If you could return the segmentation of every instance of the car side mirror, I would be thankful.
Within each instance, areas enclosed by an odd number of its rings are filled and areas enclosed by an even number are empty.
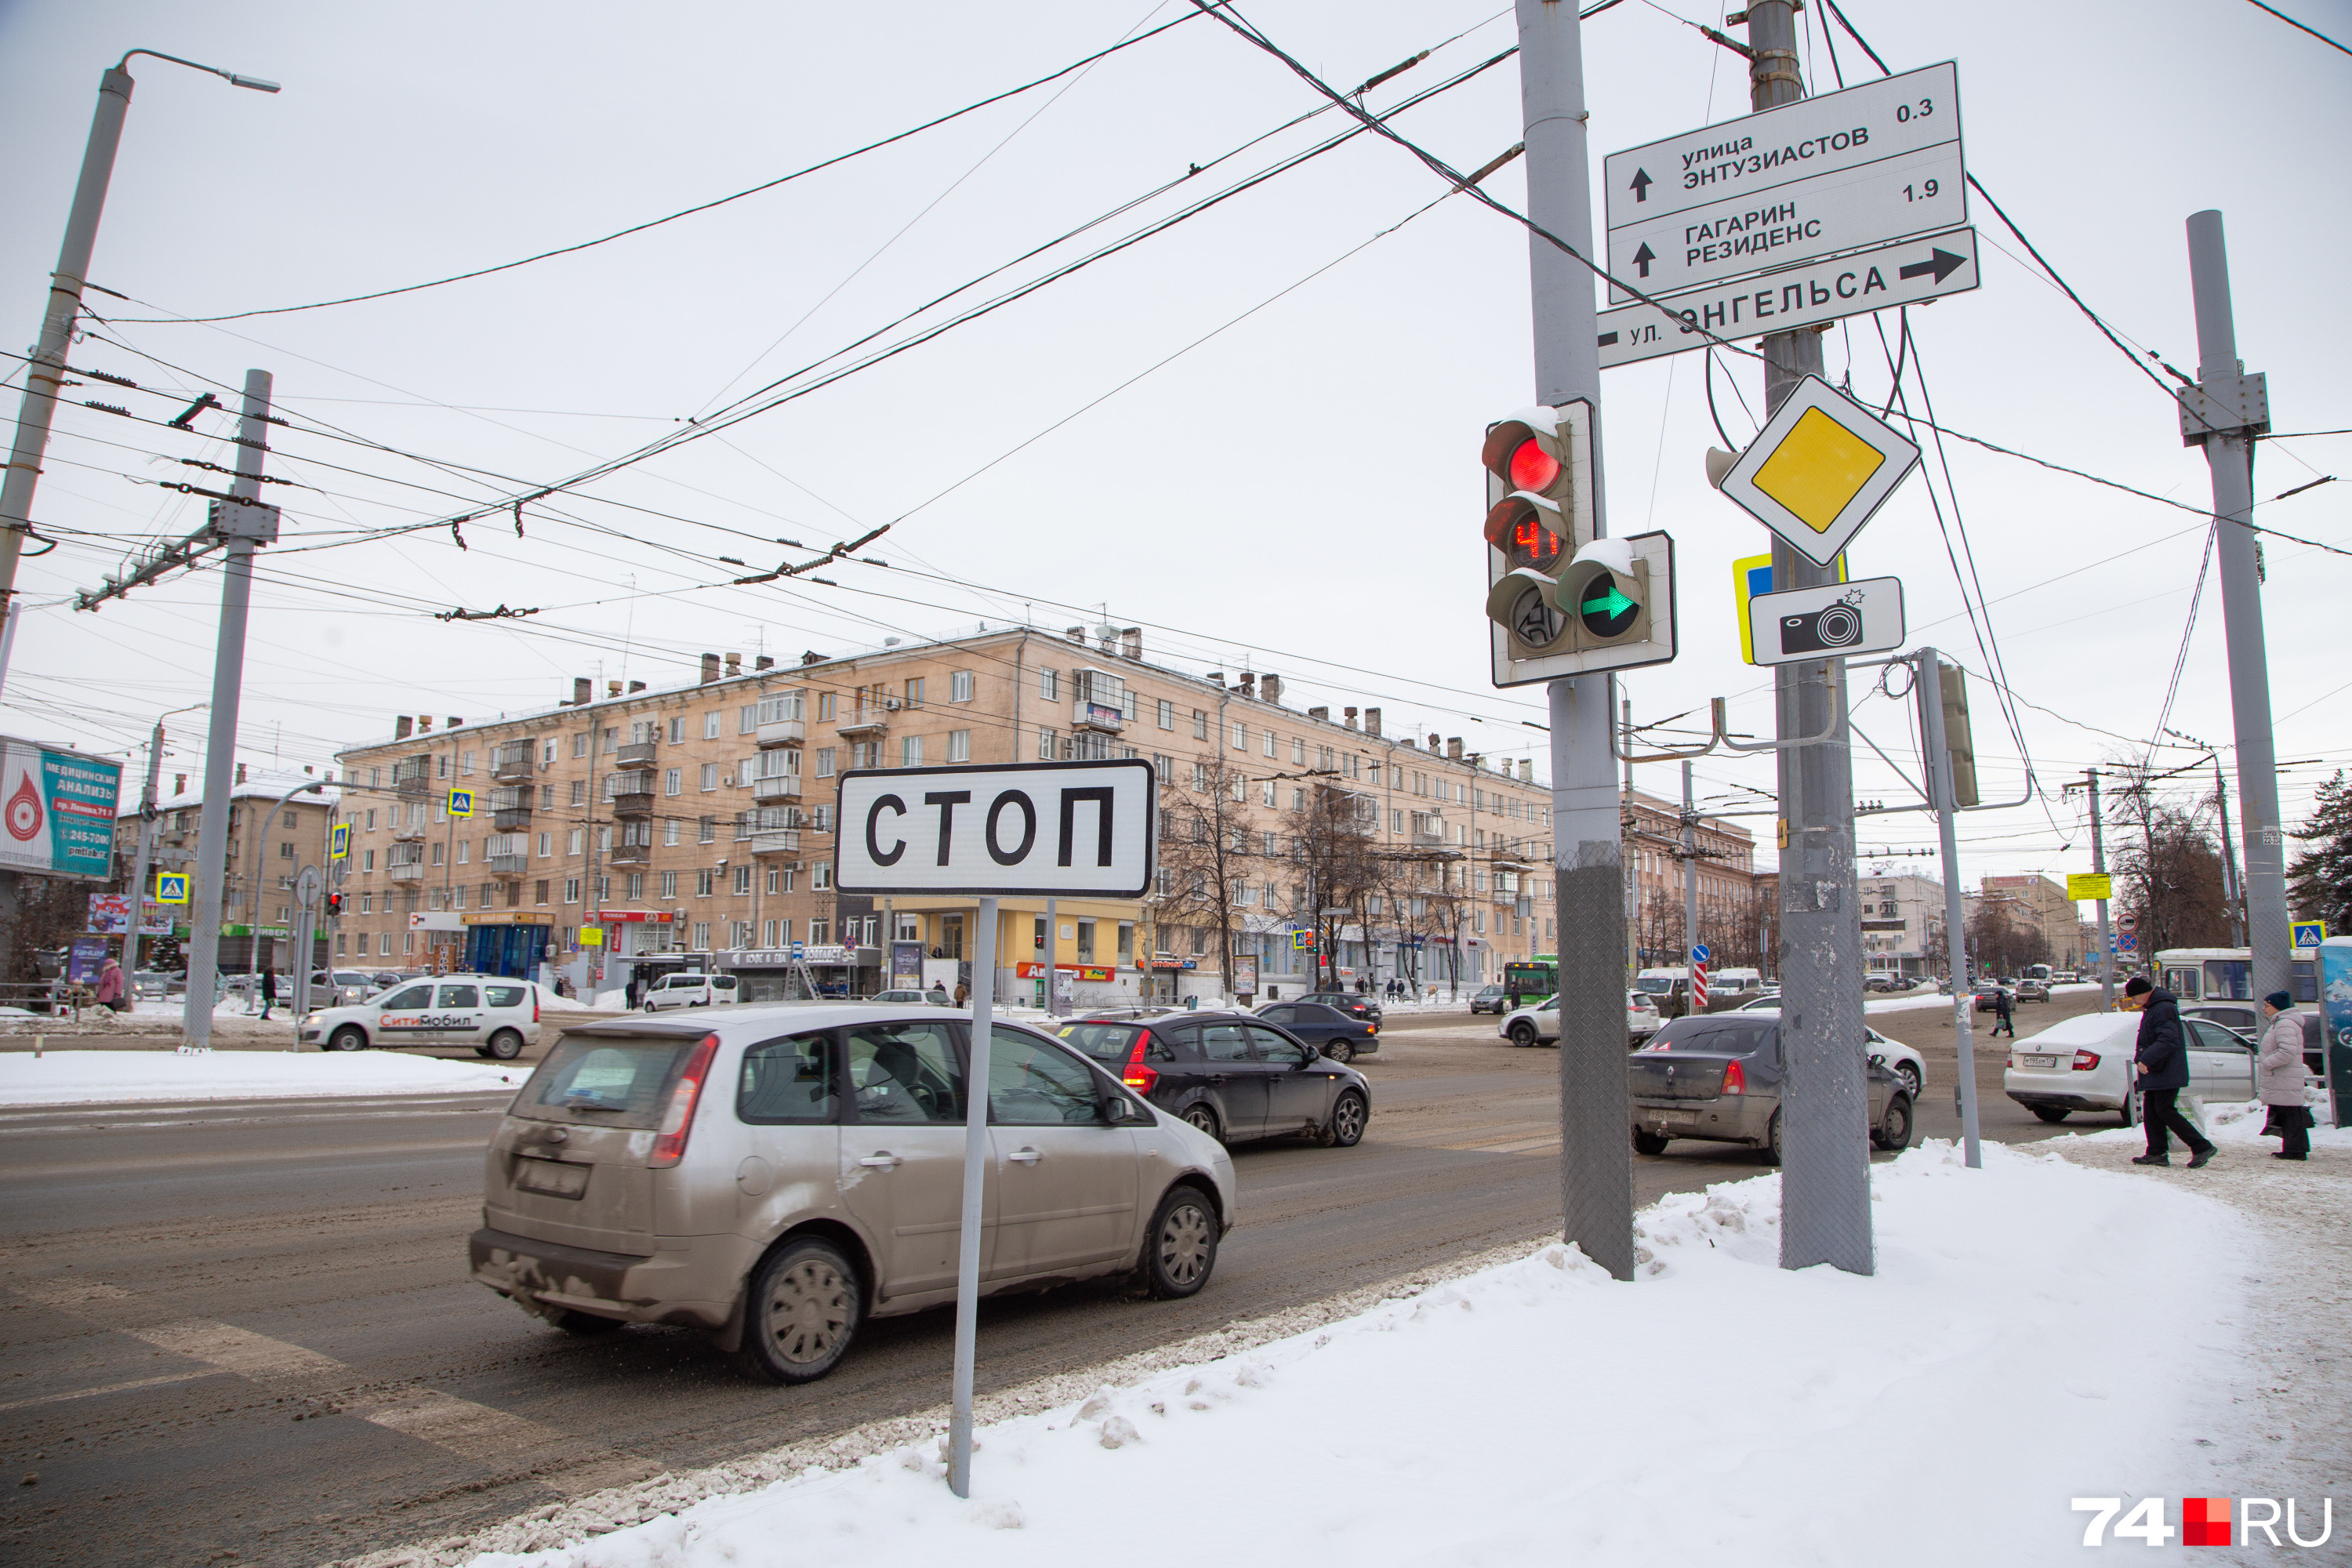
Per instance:
[[[1321,1059],[1322,1054],[1318,1048],[1311,1045],[1302,1047],[1300,1059],[1297,1065],[1302,1068],[1316,1066]]]
[[[1883,1053],[1873,1052],[1869,1055],[1868,1059],[1871,1066],[1884,1067],[1885,1063],[1885,1058]]]
[[[1139,1121],[1134,1102],[1120,1094],[1107,1095],[1103,1103],[1103,1116],[1106,1122],[1113,1125]]]

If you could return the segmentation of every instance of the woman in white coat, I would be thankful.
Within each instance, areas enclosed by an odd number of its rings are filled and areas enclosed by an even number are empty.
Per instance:
[[[2295,1161],[2306,1161],[2313,1117],[2305,1102],[2305,1070],[2302,1019],[2292,1012],[2293,997],[2284,990],[2270,994],[2261,1004],[2262,1015],[2269,1021],[2260,1044],[2257,1063],[2257,1095],[2269,1112],[2264,1134],[2281,1136],[2284,1148],[2273,1157]]]

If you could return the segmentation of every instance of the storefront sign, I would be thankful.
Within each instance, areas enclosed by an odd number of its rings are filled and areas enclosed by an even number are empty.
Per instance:
[[[604,910],[589,915],[589,924],[604,925],[625,923],[652,923],[664,924],[677,923],[677,916],[674,910]]]
[[[455,932],[462,929],[462,917],[455,911],[414,911],[407,916],[407,929],[411,931]]]
[[[714,961],[719,967],[738,969],[768,968],[788,968],[796,962],[821,966],[855,966],[856,951],[847,946],[796,943],[790,949],[730,950],[713,954]]]
[[[521,910],[467,913],[458,917],[463,926],[488,925],[551,925],[551,917],[548,914]]]
[[[1149,967],[1155,971],[1171,972],[1197,970],[1199,961],[1195,958],[1181,958],[1165,953],[1153,955]]]

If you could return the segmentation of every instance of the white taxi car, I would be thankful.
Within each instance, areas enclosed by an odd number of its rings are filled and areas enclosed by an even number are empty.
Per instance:
[[[530,981],[479,974],[447,974],[395,985],[376,996],[357,1004],[313,1012],[301,1019],[299,1040],[331,1050],[351,1051],[373,1047],[465,1044],[484,1057],[509,1061],[539,1038],[541,1009],[540,988]]]

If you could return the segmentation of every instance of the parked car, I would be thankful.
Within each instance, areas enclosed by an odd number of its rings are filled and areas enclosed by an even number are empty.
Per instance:
[[[1307,1134],[1331,1147],[1349,1147],[1360,1142],[1370,1121],[1370,1086],[1361,1074],[1262,1017],[1234,1012],[1174,1012],[1150,1021],[1087,1017],[1061,1024],[1058,1035],[1162,1110],[1225,1143],[1262,1137]]]
[[[2001,995],[2007,994],[2013,1005],[2016,999],[2015,994],[2006,984],[1997,982],[1985,982],[1977,985],[1973,990],[1974,1012],[1998,1012]]]
[[[2075,1110],[2114,1112],[2126,1127],[2137,1119],[2133,1065],[2139,1019],[2137,1015],[2102,1012],[2063,1020],[2011,1045],[2004,1075],[2005,1092],[2045,1122],[2062,1122]],[[2254,1098],[2254,1044],[2207,1018],[2182,1018],[2190,1077],[2187,1094],[2200,1100],[2245,1101]]]
[[[1505,987],[1499,984],[1488,984],[1475,993],[1470,1000],[1469,1010],[1474,1015],[1490,1011],[1499,1015],[1507,1011],[1509,996]]]
[[[1521,1047],[1531,1047],[1540,1044],[1557,1044],[1559,1031],[1559,998],[1556,994],[1507,1014],[1498,1024],[1498,1035]],[[1639,1008],[1630,996],[1625,1013],[1628,1048],[1651,1037],[1659,1025],[1654,1000],[1648,1008]]]
[[[1382,1022],[1382,1010],[1379,1003],[1370,996],[1345,991],[1319,991],[1307,994],[1294,1000],[1339,1007],[1359,1021]]]
[[[1664,1022],[1654,999],[1647,994],[1637,990],[1630,990],[1627,994],[1628,1032],[1634,1041],[1647,1040]]]
[[[2263,1026],[2253,1004],[2201,1003],[2182,1005],[2179,1010],[2183,1018],[2199,1017],[2215,1023],[2250,1039],[2258,1039]]]
[[[1760,1149],[1774,1165],[1780,1162],[1782,1131],[1780,1098],[1784,1073],[1778,1019],[1734,1013],[1675,1019],[1647,1046],[1628,1057],[1633,1148],[1641,1154],[1663,1154],[1674,1138],[1738,1142]],[[1913,1135],[1915,1095],[1874,1051],[1865,1065],[1871,1140],[1882,1151],[1906,1148]]]
[[[1884,993],[1897,993],[1907,992],[1915,988],[1916,983],[1908,977],[1888,973],[1872,973],[1865,978],[1864,986],[1866,992]]]
[[[672,1008],[733,1005],[740,1000],[738,977],[730,973],[710,973],[679,971],[662,975],[645,990],[639,1005],[642,1011],[651,1013]]]
[[[312,1002],[322,1005],[341,1005],[363,1000],[382,988],[372,974],[355,970],[314,971],[310,978]]]
[[[1926,1079],[1924,1056],[1915,1048],[1866,1026],[1864,1031],[1866,1054],[1900,1078],[1916,1105],[1924,1089]],[[1778,994],[1771,998],[1747,1005],[1736,1011],[1744,1014],[1768,1012],[1777,1016],[1780,1009]]]
[[[479,1056],[509,1061],[540,1037],[541,991],[534,982],[476,974],[452,974],[400,986],[359,1003],[311,1011],[299,1021],[299,1041],[339,1051],[352,1051],[373,1047],[469,1044]]]
[[[934,992],[919,988],[897,988],[877,993],[867,1000],[877,1004],[929,1005],[945,1007],[952,1005],[951,996],[945,991]]]
[[[185,972],[169,972],[141,970],[131,975],[132,995],[142,998],[165,998],[184,995],[186,985]]]
[[[2013,998],[2016,1003],[2050,1001],[2051,993],[2049,983],[2032,978],[2020,980],[2015,985]]]
[[[1777,1012],[1780,1008],[1781,993],[1777,986],[1751,1000],[1744,1002],[1732,1011],[1747,1012],[1753,1011],[1770,1011]]]
[[[911,1312],[955,1300],[963,1184],[969,1018],[856,1005],[740,1007],[693,1018],[622,1017],[566,1031],[512,1102],[486,1155],[484,1223],[467,1243],[473,1278],[565,1331],[589,1334],[633,1323],[678,1324],[708,1331],[750,1376],[795,1384],[824,1376],[847,1353],[866,1319]],[[1231,1157],[1213,1140],[1151,1105],[1057,1039],[1001,1021],[991,1031],[989,1205],[983,1222],[983,1295],[1100,1276],[1137,1275],[1154,1296],[1187,1298],[1206,1285],[1235,1208]]]
[[[1378,1052],[1380,1023],[1359,1019],[1335,1006],[1318,1002],[1276,1002],[1258,1006],[1255,1016],[1280,1026],[1295,1037],[1317,1047],[1326,1056],[1341,1062],[1349,1062],[1357,1056]]]

